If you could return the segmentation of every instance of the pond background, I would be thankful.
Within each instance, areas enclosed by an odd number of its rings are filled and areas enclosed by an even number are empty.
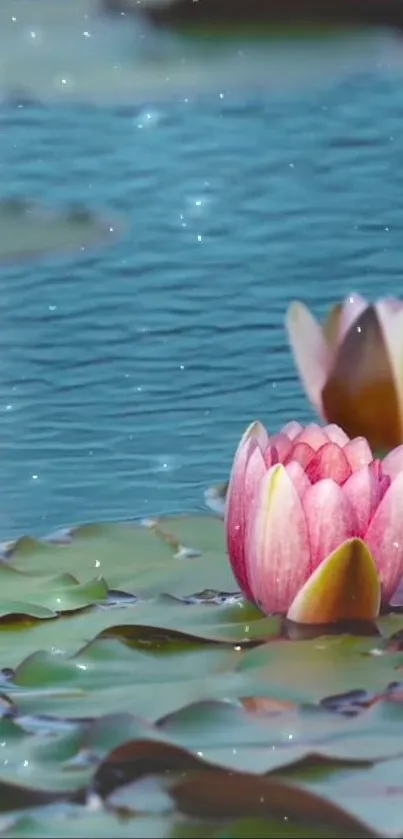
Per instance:
[[[84,101],[41,101],[42,76],[32,77],[27,57],[27,95],[20,96],[21,77],[12,98],[5,96],[0,111],[0,197],[23,196],[56,208],[78,200],[122,223],[122,236],[108,247],[91,248],[73,256],[2,266],[0,276],[0,432],[2,492],[0,510],[0,532],[5,539],[25,532],[44,533],[58,526],[88,520],[117,519],[202,509],[204,488],[226,478],[239,437],[248,421],[259,417],[274,431],[291,418],[307,422],[314,417],[297,378],[284,331],[285,308],[293,298],[303,299],[319,313],[353,289],[372,296],[403,293],[403,78],[398,60],[391,65],[383,36],[380,61],[376,50],[346,70],[342,44],[336,69],[318,86],[317,70],[301,85],[294,67],[289,84],[277,88],[271,67],[270,83],[244,89],[234,80],[198,95],[196,90],[168,94],[152,83],[142,100],[140,81],[132,101],[101,102],[100,91]],[[1,86],[13,90],[13,73],[3,64]],[[281,66],[289,66],[290,46]],[[396,58],[396,41],[391,39],[391,51]]]

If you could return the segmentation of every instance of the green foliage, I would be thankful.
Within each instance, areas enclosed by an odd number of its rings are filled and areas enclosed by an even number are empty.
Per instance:
[[[403,833],[403,746],[400,734],[403,725],[402,638],[403,617],[397,613],[381,617],[376,625],[325,628],[297,627],[278,617],[266,617],[240,597],[226,557],[222,522],[210,516],[182,517],[137,525],[94,524],[42,542],[27,537],[4,547],[0,576],[0,665],[3,669],[0,702],[0,837],[136,837],[241,839],[245,837],[400,837]]]

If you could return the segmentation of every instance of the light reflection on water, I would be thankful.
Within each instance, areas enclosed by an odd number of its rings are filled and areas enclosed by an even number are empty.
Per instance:
[[[0,111],[0,196],[20,194],[55,208],[73,200],[126,218],[126,234],[109,248],[82,252],[76,259],[49,259],[39,263],[6,266],[0,276],[0,449],[3,491],[0,508],[0,534],[3,539],[27,530],[41,533],[78,520],[138,516],[200,508],[206,485],[225,479],[239,434],[250,420],[259,416],[274,429],[290,418],[308,420],[312,415],[300,388],[285,339],[282,316],[290,299],[303,296],[320,314],[329,303],[354,289],[374,295],[400,292],[402,272],[402,115],[400,70],[375,56],[358,71],[337,73],[320,86],[311,83],[274,95],[273,90],[240,91],[236,81],[201,98],[170,93],[170,99],[153,89],[140,103],[138,95],[145,78],[130,86],[131,103],[98,106],[110,87],[99,80],[99,57],[94,50],[92,70],[81,77],[75,92],[99,91],[86,106],[59,101],[52,105],[4,103]],[[14,88],[20,86],[17,70],[45,100],[49,71],[35,72],[29,58],[23,66],[10,46],[0,53],[0,70]],[[282,52],[284,67],[292,61]]]

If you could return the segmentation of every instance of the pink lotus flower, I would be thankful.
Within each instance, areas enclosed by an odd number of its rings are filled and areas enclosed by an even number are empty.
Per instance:
[[[374,450],[388,450],[403,442],[403,302],[395,299],[383,299],[371,305],[359,294],[352,294],[341,304],[332,309],[322,328],[305,305],[298,302],[293,303],[288,310],[286,324],[290,342],[305,390],[320,416],[327,421],[338,423],[350,436],[365,435]]]
[[[296,421],[289,424],[271,439],[260,422],[254,422],[243,435],[235,456],[227,492],[225,517],[228,552],[234,575],[244,595],[264,612],[287,614],[289,619],[302,623],[327,623],[350,619],[373,620],[379,613],[381,604],[388,604],[397,588],[403,573],[403,445],[393,451],[381,462],[374,459],[368,443],[362,436],[351,440],[337,425],[301,427]]]

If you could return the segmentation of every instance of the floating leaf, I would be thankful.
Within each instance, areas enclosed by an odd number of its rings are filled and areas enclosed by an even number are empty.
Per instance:
[[[176,596],[187,596],[206,589],[214,589],[218,591],[236,591],[237,587],[226,556],[222,523],[213,517],[205,516],[182,517],[163,519],[159,522],[149,521],[143,525],[111,524],[93,524],[80,527],[71,533],[71,541],[66,544],[55,544],[50,542],[23,538],[7,548],[7,557],[13,568],[27,573],[49,575],[57,568],[74,575],[82,583],[90,581],[96,573],[102,576],[110,589],[117,589],[143,597],[151,597],[161,593],[167,593]]]
[[[0,201],[0,261],[5,262],[45,256],[55,253],[65,254],[71,251],[80,251],[88,246],[103,245],[108,241],[112,244],[116,239],[118,225],[109,223],[96,215],[85,206],[75,205],[59,211],[53,211],[20,198],[11,198]]]
[[[15,615],[25,615],[39,619],[45,619],[54,617],[61,612],[74,611],[106,600],[108,593],[108,589],[104,579],[100,575],[81,584],[71,573],[66,573],[55,576],[48,576],[22,571],[4,564],[0,565],[0,589],[2,593],[0,597],[0,618]]]
[[[388,653],[387,642],[380,639],[355,638],[350,636],[326,636],[319,639],[291,643],[286,641],[262,644],[258,648],[247,651],[239,660],[238,671],[252,679],[256,679],[256,685],[262,686],[270,684],[276,686],[276,690],[287,696],[298,697],[300,701],[318,701],[329,695],[357,689],[382,692],[390,681],[394,679],[399,668],[403,668],[403,652]]]
[[[365,831],[365,824],[347,812],[340,806],[297,786],[280,780],[239,773],[199,773],[190,779],[180,783],[171,790],[171,794],[182,812],[192,816],[200,816],[212,818],[223,817],[267,815],[278,815],[283,817],[305,819],[337,827],[346,835],[356,834],[362,835]],[[373,835],[368,828],[366,835]]]

